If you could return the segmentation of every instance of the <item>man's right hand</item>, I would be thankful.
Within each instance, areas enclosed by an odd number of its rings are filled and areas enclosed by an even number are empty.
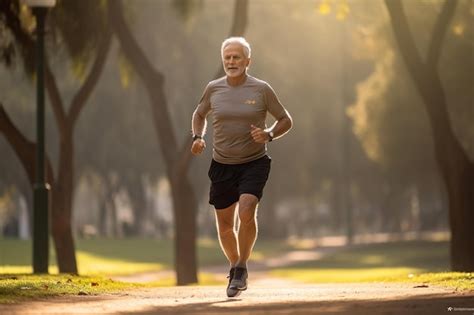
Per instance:
[[[193,155],[197,155],[201,154],[204,150],[206,146],[205,141],[202,139],[196,139],[192,144],[191,151]]]

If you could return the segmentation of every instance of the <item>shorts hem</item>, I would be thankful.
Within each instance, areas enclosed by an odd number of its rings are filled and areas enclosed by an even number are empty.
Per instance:
[[[223,210],[229,207],[233,204],[238,202],[238,200],[234,201],[233,201],[229,203],[224,203],[223,206],[220,204],[213,203],[209,202],[210,205],[214,206],[215,210]]]

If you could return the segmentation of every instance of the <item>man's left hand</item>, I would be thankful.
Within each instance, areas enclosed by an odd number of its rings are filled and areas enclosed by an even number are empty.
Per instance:
[[[269,142],[269,136],[267,132],[262,129],[257,127],[253,125],[251,125],[251,135],[255,142],[263,144]]]

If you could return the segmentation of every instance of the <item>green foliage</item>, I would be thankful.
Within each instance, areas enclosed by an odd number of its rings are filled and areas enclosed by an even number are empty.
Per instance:
[[[55,37],[58,41],[58,44],[65,45],[69,55],[74,58],[87,59],[84,57],[90,57],[94,56],[93,51],[96,48],[108,26],[106,6],[104,5],[104,1],[90,0],[77,1],[61,0],[54,9],[51,10],[51,15],[49,19],[49,23],[53,28]],[[60,34],[60,38],[56,37]]]
[[[354,131],[361,141],[368,156],[381,165],[387,171],[394,171],[398,174],[411,175],[418,175],[414,170],[424,170],[426,165],[433,165],[432,144],[427,117],[420,99],[416,92],[407,79],[405,72],[399,73],[399,69],[403,69],[401,62],[391,51],[378,60],[373,74],[363,83],[358,87],[358,101],[349,109],[349,114],[354,122]],[[407,155],[403,152],[412,152]]]
[[[346,0],[333,0],[335,1],[327,0],[323,0],[318,3],[317,9],[318,13],[322,15],[329,15],[334,11],[336,19],[341,20],[342,20],[346,19],[350,12],[350,7],[347,2]]]
[[[199,10],[202,8],[202,0],[172,0],[172,6],[176,13],[177,12],[178,16],[185,21],[189,20],[192,16],[194,14]]]
[[[8,67],[10,67],[15,64],[16,59],[19,57],[23,59],[25,68],[29,72],[31,73],[33,68],[34,54],[33,48],[31,44],[31,39],[29,35],[31,32],[34,19],[27,7],[18,0],[4,0],[0,2],[0,61]]]
[[[72,61],[73,69],[79,78],[84,78],[85,70],[90,60],[94,55],[98,44],[108,26],[105,0],[85,0],[81,1],[67,0],[59,0],[54,8],[50,9],[47,19],[47,55],[54,55],[65,50]],[[29,73],[33,72],[34,56],[34,39],[33,34],[37,25],[29,7],[18,0],[5,0],[1,2],[0,11],[0,45],[0,61],[7,65],[11,65],[17,56],[16,51],[20,51],[25,70]]]
[[[357,87],[357,99],[350,109],[349,114],[354,124],[354,131],[363,145],[365,151],[370,158],[383,166],[384,170],[402,182],[413,182],[424,173],[433,173],[435,168],[432,132],[425,107],[399,53],[386,19],[378,25],[374,23],[370,40],[366,38],[365,47],[358,52],[364,51],[375,63],[375,68],[372,74]],[[468,22],[472,19],[469,1],[459,1],[457,12],[445,38],[439,63],[439,72],[446,93],[449,113],[454,130],[470,155],[474,158],[473,140],[474,136],[472,125],[472,102],[474,95],[471,87],[474,80],[472,70],[473,24]],[[421,56],[425,60],[432,34],[434,22],[439,14],[441,1],[406,1],[405,9],[412,33]]]

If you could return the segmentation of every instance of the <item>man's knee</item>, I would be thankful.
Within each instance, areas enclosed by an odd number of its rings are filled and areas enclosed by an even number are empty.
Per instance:
[[[230,224],[218,224],[219,235],[221,236],[225,236],[234,233],[234,226]]]
[[[254,224],[256,219],[256,210],[258,203],[258,199],[254,196],[249,194],[246,194],[242,195],[239,201],[239,218],[242,224],[246,225],[250,224]]]
[[[250,209],[255,209],[257,206],[259,201],[257,197],[255,195],[244,193],[246,194],[242,194],[239,199],[239,209],[245,209],[243,210]]]
[[[234,223],[233,216],[218,216],[217,219],[217,224],[220,236],[221,235],[225,235],[233,232],[234,228]]]

